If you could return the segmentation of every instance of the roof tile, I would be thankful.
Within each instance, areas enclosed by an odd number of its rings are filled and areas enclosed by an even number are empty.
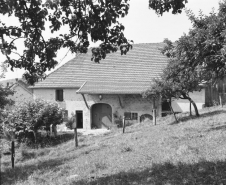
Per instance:
[[[125,92],[136,93],[138,92],[137,88],[144,89],[148,87],[152,79],[158,77],[162,70],[167,64],[167,58],[161,54],[159,49],[165,45],[162,43],[151,43],[149,44],[134,44],[132,49],[125,55],[121,55],[119,51],[115,53],[108,54],[106,58],[102,60],[98,63],[91,61],[91,51],[89,50],[87,54],[79,54],[73,59],[69,61],[62,66],[58,69],[50,74],[46,79],[40,82],[35,84],[32,88],[80,88],[87,80],[87,82],[82,89],[80,89],[80,93],[85,92],[91,93],[91,88],[94,93],[103,93],[101,92],[110,93],[116,93]]]

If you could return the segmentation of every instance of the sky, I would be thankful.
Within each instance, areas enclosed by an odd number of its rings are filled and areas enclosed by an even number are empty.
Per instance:
[[[170,12],[165,13],[161,16],[157,15],[154,10],[148,8],[149,0],[130,0],[130,7],[128,15],[125,17],[120,19],[120,21],[125,27],[124,33],[127,39],[132,40],[136,43],[151,43],[162,42],[166,38],[170,39],[171,41],[175,41],[181,37],[184,33],[186,34],[192,27],[191,23],[188,19],[184,10],[181,14],[174,15]],[[217,11],[219,7],[219,0],[189,0],[185,8],[190,9],[198,16],[200,10],[207,15],[211,12],[213,8]],[[60,64],[56,67],[60,66],[75,56],[69,53],[66,56],[67,50],[65,49],[59,51],[57,55],[57,59]],[[9,68],[6,73],[4,79],[21,78],[24,71],[19,69],[14,69],[14,73]],[[17,24],[13,18],[2,18],[13,25]],[[0,62],[2,62],[6,59],[4,57],[0,52]],[[51,33],[46,33],[45,37],[49,37]],[[97,45],[92,42],[91,47]],[[20,45],[20,43],[17,44]]]

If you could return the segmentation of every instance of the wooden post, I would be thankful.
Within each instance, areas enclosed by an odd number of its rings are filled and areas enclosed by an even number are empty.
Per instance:
[[[75,147],[78,147],[78,139],[77,128],[74,128],[74,135],[75,143]]]
[[[74,122],[73,126],[74,130],[74,137],[75,143],[75,147],[78,147],[78,140],[77,127],[77,121],[76,117],[77,119],[76,113],[74,117]]]
[[[156,125],[156,109],[153,109],[153,124]]]
[[[155,98],[153,98],[153,125],[156,125],[156,115],[155,102]]]
[[[225,89],[226,78],[224,79],[223,80],[223,85],[222,86],[223,90],[222,95],[223,93],[222,100],[222,108],[223,106],[224,105],[226,100],[225,99],[225,91],[226,87]]]
[[[223,101],[222,108],[226,102],[225,92],[226,94],[225,90],[226,92],[226,86],[225,88],[226,82],[226,76],[223,80]]]
[[[15,152],[15,145],[14,141],[15,140],[11,141],[11,156],[12,168],[14,168],[14,164]]]
[[[125,131],[125,126],[126,128],[125,120],[125,116],[123,116],[123,134]]]
[[[191,105],[191,101],[190,104],[190,116],[192,116]]]

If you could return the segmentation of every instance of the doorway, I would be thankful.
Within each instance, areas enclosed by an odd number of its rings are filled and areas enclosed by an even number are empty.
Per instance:
[[[77,128],[83,128],[83,111],[76,111],[76,118]]]
[[[110,105],[108,104],[103,103],[93,104],[91,111],[92,119],[92,128],[111,128],[113,126],[112,123],[112,109]]]

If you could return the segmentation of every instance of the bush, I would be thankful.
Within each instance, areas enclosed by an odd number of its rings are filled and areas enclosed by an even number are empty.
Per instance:
[[[15,109],[10,112],[9,112],[4,121],[4,128],[5,132],[12,131],[16,134],[16,138],[17,138],[19,142],[32,142],[32,143],[37,140],[37,133],[43,126],[48,132],[50,129],[50,125],[56,126],[58,124],[62,123],[63,119],[63,114],[64,110],[59,107],[57,103],[53,102],[49,102],[44,100],[38,99],[37,99],[33,101],[30,101],[21,105],[16,106]]]
[[[67,128],[72,130],[73,129],[73,125],[75,121],[75,117],[74,113],[72,113],[70,118],[68,120],[65,125]]]

